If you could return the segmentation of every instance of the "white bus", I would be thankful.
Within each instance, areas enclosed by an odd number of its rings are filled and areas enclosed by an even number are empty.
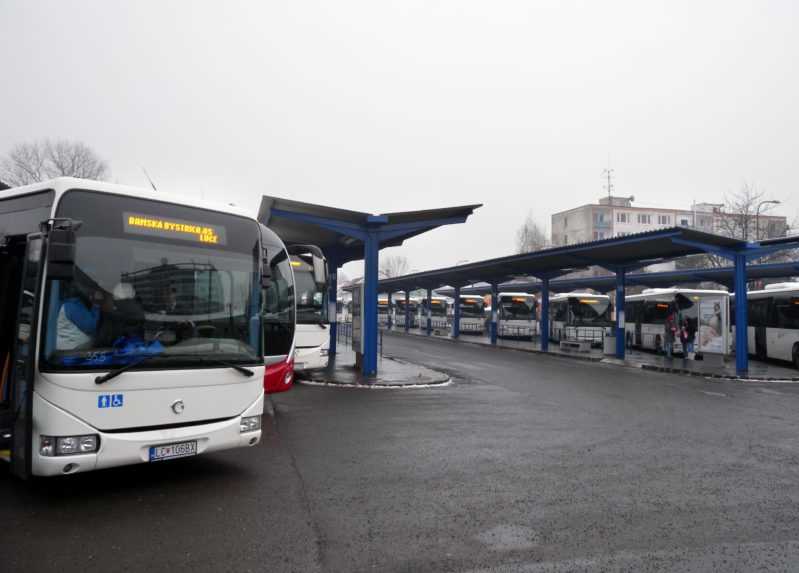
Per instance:
[[[536,317],[536,299],[534,295],[526,293],[498,293],[497,336],[507,338],[532,338],[537,332],[538,327]]]
[[[665,351],[664,341],[666,320],[670,313],[674,314],[678,332],[675,336],[673,346],[673,353],[684,353],[679,334],[685,320],[694,333],[694,352],[700,353],[703,348],[719,354],[727,354],[729,346],[729,295],[728,291],[673,288],[664,289],[647,289],[638,295],[630,295],[625,298],[625,329],[627,346],[652,350],[660,353]],[[714,317],[700,323],[701,314],[704,310],[705,315]]]
[[[390,320],[390,314],[392,311],[390,302],[387,295],[378,295],[378,306],[377,310],[378,316],[378,326],[384,328],[388,327]]]
[[[0,194],[0,356],[0,456],[10,462],[11,473],[18,477],[63,475],[129,464],[161,461],[259,443],[264,400],[264,362],[261,315],[263,288],[271,280],[267,254],[263,252],[262,228],[255,219],[231,207],[206,204],[148,190],[61,177],[48,182],[7,190]]]
[[[478,295],[460,295],[460,304],[461,308],[459,329],[461,333],[478,334],[482,335],[485,330],[485,306],[483,297]]]
[[[430,308],[431,328],[436,329],[445,329],[449,328],[448,312],[449,312],[448,298],[433,296],[430,301]],[[423,298],[419,307],[419,323],[423,329],[427,327],[427,299]]]
[[[405,300],[404,296],[394,300],[394,325],[398,328],[405,328],[406,308]],[[418,298],[410,298],[407,306],[409,321],[409,329],[417,329],[419,325],[418,319],[419,307],[420,307]]]
[[[748,292],[748,351],[760,359],[774,359],[792,362],[799,369],[799,283],[781,283],[766,286],[765,290]]]
[[[550,297],[550,339],[557,342],[564,340],[588,340],[594,345],[602,345],[606,329],[613,326],[610,300],[610,296],[586,292],[557,293]]]
[[[294,274],[297,315],[296,316],[296,336],[294,358],[294,371],[301,371],[323,368],[327,366],[329,343],[329,328],[328,311],[326,302],[328,285],[327,264],[322,252],[318,247],[311,245],[291,245],[288,249],[291,256],[291,264]]]

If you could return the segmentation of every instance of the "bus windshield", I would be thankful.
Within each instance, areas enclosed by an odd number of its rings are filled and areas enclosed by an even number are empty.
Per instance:
[[[291,262],[294,273],[297,309],[297,324],[323,324],[327,322],[324,310],[324,288],[319,288],[313,277],[313,267],[299,257],[293,255]]]
[[[432,300],[430,309],[432,316],[446,316],[447,312],[447,306],[444,301],[436,300]]]
[[[83,191],[69,191],[62,197],[57,216],[82,221],[76,233],[76,263],[72,280],[47,280],[41,366],[46,370],[106,369],[148,358],[147,367],[208,367],[208,357],[241,364],[257,364],[262,361],[260,312],[259,233],[257,222],[233,215],[148,200]]]
[[[608,299],[589,297],[581,297],[581,298],[571,299],[571,308],[574,318],[576,324],[607,325],[611,325],[610,310],[610,303]]]
[[[501,312],[501,318],[507,320],[532,320],[535,306],[534,299],[526,297],[502,297],[500,302]]]
[[[464,317],[484,317],[484,304],[482,299],[461,299],[461,315]]]

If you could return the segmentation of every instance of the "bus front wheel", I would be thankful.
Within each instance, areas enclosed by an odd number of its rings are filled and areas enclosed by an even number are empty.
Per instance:
[[[799,369],[799,344],[795,344],[793,348],[793,353],[792,351],[794,367],[798,369]]]

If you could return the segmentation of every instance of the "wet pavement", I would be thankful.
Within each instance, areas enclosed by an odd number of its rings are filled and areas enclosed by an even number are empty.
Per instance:
[[[475,353],[475,346],[413,337],[385,336],[384,354],[451,374],[451,386],[394,392],[345,391],[335,388],[300,386],[272,398],[276,413],[260,446],[182,460],[23,483],[0,472],[1,571],[203,571],[394,572],[439,571],[491,572],[654,571],[796,571],[799,554],[799,385],[705,380],[508,350]]]
[[[340,349],[334,360],[329,360],[328,368],[298,373],[297,378],[299,384],[339,386],[367,388],[415,388],[448,384],[451,379],[449,375],[402,359],[378,356],[378,376],[364,377],[359,369],[355,365],[355,352],[345,349]]]
[[[707,377],[737,378],[734,356],[724,357],[712,357],[716,360],[684,360],[680,354],[670,359],[652,352],[628,349],[624,363],[619,362],[615,357],[604,354],[603,349],[595,346],[584,352],[560,349],[557,343],[551,341],[548,353],[561,356],[592,361],[604,361],[609,364],[622,365],[664,372]],[[743,378],[750,380],[785,381],[799,382],[799,372],[788,363],[758,361],[750,357],[749,374]],[[461,343],[491,346],[490,338],[483,334],[462,333],[458,339],[453,339],[447,329],[436,329],[430,337]],[[508,338],[498,338],[496,347],[509,348],[535,353],[540,352],[540,340],[538,336],[532,339]],[[406,335],[428,337],[426,331],[419,329],[411,329],[407,333],[401,329],[383,330],[387,336]]]

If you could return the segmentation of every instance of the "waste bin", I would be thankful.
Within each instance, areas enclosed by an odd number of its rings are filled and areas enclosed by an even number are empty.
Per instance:
[[[605,334],[603,341],[603,350],[605,355],[616,355],[616,338],[615,334]]]

